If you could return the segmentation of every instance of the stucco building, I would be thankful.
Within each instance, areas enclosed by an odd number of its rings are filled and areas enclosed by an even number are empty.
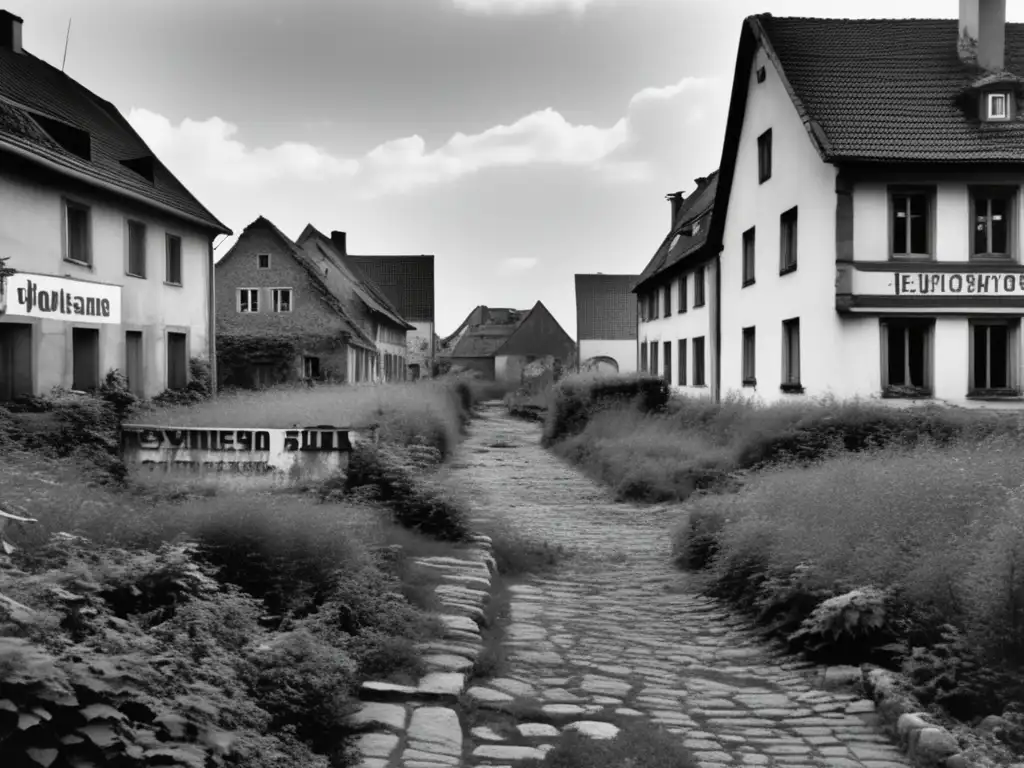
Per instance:
[[[15,271],[0,288],[0,402],[26,394],[42,394],[57,386],[79,390],[96,388],[111,368],[123,371],[134,393],[147,398],[188,384],[190,357],[214,358],[213,239],[229,232],[165,167],[114,106],[22,47],[22,19],[0,10],[0,253]]]
[[[638,279],[638,275],[610,275],[598,274],[575,274],[575,292],[577,312],[577,333],[578,369],[628,373],[637,371],[638,350],[637,338],[638,306],[633,288]]]
[[[217,326],[220,337],[221,382],[234,386],[263,386],[300,379],[351,383],[393,381],[405,379],[405,333],[413,327],[402,319],[379,290],[345,256],[344,233],[334,232],[330,238],[308,225],[295,243],[263,216],[247,226],[229,252],[217,263]]]
[[[1020,406],[1022,372],[1020,316],[1024,315],[1024,265],[1021,260],[1022,186],[1024,179],[1024,25],[1006,23],[1005,0],[961,0],[959,20],[852,20],[752,17],[743,23],[708,245],[692,262],[706,261],[715,278],[717,306],[709,306],[710,395],[741,393],[770,401],[822,395],[939,401],[976,406]]]

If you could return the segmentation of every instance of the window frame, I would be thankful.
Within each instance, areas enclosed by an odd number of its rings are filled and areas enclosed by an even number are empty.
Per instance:
[[[126,255],[125,270],[125,275],[141,279],[147,279],[147,250],[148,228],[147,224],[141,220],[128,217],[125,221],[125,251]],[[132,246],[133,242],[141,243],[141,271],[133,271],[133,255]],[[134,228],[141,230],[141,239],[133,241],[132,234]]]
[[[797,394],[805,392],[802,381],[800,317],[786,319],[782,321],[782,360],[780,389],[784,392]],[[795,377],[791,368],[793,353],[793,344],[794,328],[796,341],[795,349],[796,367]]]
[[[904,316],[880,317],[880,380],[883,398],[900,398],[923,399],[933,397],[934,387],[934,367],[935,319],[931,317]],[[889,381],[889,355],[890,327],[895,324],[905,326],[907,331],[914,325],[919,325],[926,330],[923,362],[924,382],[922,386],[903,384],[894,384]],[[909,359],[904,363],[909,368]],[[905,340],[905,349],[909,347]]]
[[[650,341],[650,351],[649,355],[650,363],[650,373],[655,376],[660,376],[659,346],[660,342],[658,341]]]
[[[759,184],[763,184],[772,178],[772,153],[773,146],[772,133],[772,129],[769,128],[758,136],[757,143],[758,176]]]
[[[271,269],[272,263],[271,254],[268,252],[265,252],[256,254],[257,262],[257,270],[267,270]],[[267,266],[261,266],[261,259],[265,256],[267,260]]]
[[[667,340],[662,342],[662,361],[663,377],[668,384],[672,385],[672,340]]]
[[[640,342],[640,356],[639,365],[641,373],[648,373],[648,346],[646,341]]]
[[[969,259],[973,261],[1016,261],[1015,256],[1017,248],[1017,187],[1006,185],[969,185],[968,189],[969,227],[970,238],[969,249]],[[977,203],[979,196],[988,201],[997,198],[1004,198],[1007,202],[1006,218],[1007,222],[1007,232],[1006,236],[1007,252],[1003,253],[986,252],[980,253],[975,253],[974,235],[977,218]],[[991,244],[991,226],[989,224],[988,239]]]
[[[671,317],[672,311],[672,298],[671,294],[672,290],[672,282],[667,282],[662,289],[662,316],[666,318]]]
[[[183,287],[183,238],[179,235],[168,232],[165,236],[165,284],[170,286]],[[171,259],[171,243],[176,240],[178,245],[177,256],[177,281],[172,280]]]
[[[799,239],[799,224],[798,207],[794,206],[780,214],[780,235],[779,272],[780,276],[795,272],[798,267],[799,251],[798,247]],[[792,253],[792,261],[787,259],[790,249]],[[792,245],[791,249],[787,248],[788,243]]]
[[[275,287],[270,289],[271,293],[271,313],[276,314],[289,314],[293,311],[294,303],[294,293],[292,287]],[[288,310],[283,310],[279,308],[279,298],[280,292],[288,291]]]
[[[63,261],[74,264],[91,268],[93,267],[93,235],[92,206],[68,197],[62,197],[62,229]],[[85,260],[71,257],[71,249],[69,213],[72,209],[85,213],[86,233],[84,238]]]
[[[1012,111],[1012,96],[1010,92],[1006,91],[993,91],[984,93],[984,115],[986,120],[998,122],[1007,121],[1011,119]],[[999,115],[994,114],[993,109],[993,103],[995,99],[1002,99],[1004,104],[1004,112]]]
[[[260,289],[255,287],[236,288],[237,294],[236,293],[237,300],[236,305],[238,314],[258,314],[260,311]],[[249,300],[248,305],[249,309],[242,309],[242,296],[243,292],[249,292],[248,296]],[[252,302],[251,300],[254,295],[256,299],[256,308],[252,309]]]
[[[682,314],[688,312],[688,307],[687,303],[688,299],[688,275],[684,273],[679,276],[678,281],[679,300],[678,305],[677,314]]]
[[[678,376],[679,386],[687,386],[687,339],[683,338],[678,340]]]
[[[1020,318],[977,317],[968,319],[968,398],[979,398],[1021,397],[1020,365]],[[975,329],[979,327],[1003,327],[1007,329],[1007,387],[998,388],[977,386],[975,379],[975,364],[976,358]],[[989,368],[991,368],[991,358],[989,354]],[[987,373],[991,377],[991,369]]]
[[[705,365],[706,361],[705,336],[693,337],[691,346],[693,379],[693,387],[706,387],[706,370]]]
[[[756,387],[757,382],[756,377],[756,326],[742,328],[741,355],[741,382],[743,387]]]
[[[705,306],[706,302],[706,266],[700,266],[694,272],[694,300],[693,307],[697,308]]]
[[[303,355],[303,378],[308,379],[319,379],[321,375],[320,359],[319,356],[307,355]],[[311,369],[315,366],[310,365],[311,361],[315,361],[316,374],[312,373]]]
[[[741,287],[746,287],[756,282],[756,271],[755,267],[756,263],[756,227],[751,227],[742,234],[742,283]]]
[[[888,227],[889,257],[890,261],[931,261],[935,259],[937,194],[935,185],[890,185],[887,190],[888,208]],[[895,248],[895,216],[897,209],[894,199],[899,196],[907,196],[918,195],[925,197],[925,208],[928,219],[926,226],[927,250],[923,253],[910,252],[906,253],[896,253]],[[910,239],[910,230],[908,225],[906,238]]]
[[[188,385],[189,379],[190,341],[188,332],[184,330],[175,330],[172,328],[165,331],[165,372],[166,389],[173,391],[180,391],[186,389]],[[184,359],[182,365],[182,371],[183,381],[180,387],[174,387],[171,378],[171,336],[180,337],[184,340]]]

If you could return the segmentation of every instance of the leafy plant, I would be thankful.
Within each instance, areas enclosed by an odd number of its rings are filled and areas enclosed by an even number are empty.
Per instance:
[[[867,586],[826,599],[818,605],[802,623],[800,628],[789,635],[789,641],[813,656],[844,660],[848,662],[868,658],[875,647],[893,642],[895,635],[890,624],[892,617],[892,599],[889,593],[871,586]]]

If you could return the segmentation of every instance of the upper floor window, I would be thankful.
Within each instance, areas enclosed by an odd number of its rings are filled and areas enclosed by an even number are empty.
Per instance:
[[[64,259],[88,265],[92,265],[91,236],[91,211],[88,206],[70,201],[65,201],[65,230]]]
[[[663,287],[663,300],[662,313],[663,317],[669,317],[671,313],[672,300],[671,295],[671,282]]]
[[[758,137],[758,163],[759,183],[763,183],[770,179],[772,172],[772,130],[769,129]]]
[[[146,226],[141,222],[130,220],[127,222],[128,244],[128,259],[127,274],[145,279],[146,273]]]
[[[742,285],[746,286],[755,282],[755,228],[751,228],[743,233],[742,248]]]
[[[780,220],[780,275],[796,270],[797,264],[798,229],[797,225],[798,219],[798,209],[794,207],[781,215]]]
[[[1006,120],[1010,118],[1010,93],[1002,92],[997,93],[988,93],[985,98],[986,106],[986,117],[990,120]]]
[[[700,307],[705,305],[705,267],[701,266],[694,272],[694,307]]]
[[[979,188],[971,188],[972,226],[973,224],[971,256],[981,256],[1006,257],[1010,255],[1011,229],[1013,218],[1012,212],[1014,196],[1014,188]]]
[[[167,283],[175,285],[182,285],[182,256],[181,249],[182,243],[180,237],[168,234],[166,238],[166,275],[165,279]]]
[[[679,277],[678,285],[679,283],[679,290],[678,313],[685,313],[687,310],[687,296],[688,292],[687,287],[688,282],[687,275],[684,274]]]
[[[932,250],[932,202],[934,198],[934,189],[893,189],[890,194],[892,256],[902,258],[919,257],[930,258]]]
[[[241,313],[255,313],[259,311],[259,290],[255,288],[242,288],[238,290],[238,311]]]
[[[283,312],[291,312],[292,306],[292,288],[276,288],[272,290],[273,311],[278,313]]]
[[[257,255],[258,269],[270,269],[270,253],[261,253]]]

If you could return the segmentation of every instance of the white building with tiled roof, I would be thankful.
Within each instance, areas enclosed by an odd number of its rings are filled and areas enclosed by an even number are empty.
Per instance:
[[[164,167],[115,107],[22,47],[22,19],[0,10],[0,254],[16,272],[0,288],[0,403],[27,394],[41,394],[56,386],[84,390],[96,388],[111,368],[123,371],[133,392],[147,397],[188,384],[190,357],[214,358],[213,239],[230,232]]]

